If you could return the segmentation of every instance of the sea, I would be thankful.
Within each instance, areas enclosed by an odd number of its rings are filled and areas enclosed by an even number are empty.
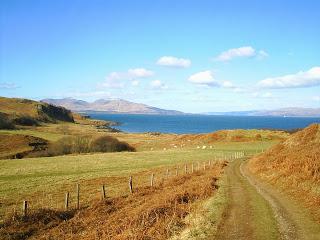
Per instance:
[[[205,115],[146,115],[140,114],[138,115],[126,114],[89,113],[88,115],[92,118],[97,119],[114,121],[120,124],[114,127],[115,128],[125,132],[134,133],[152,132],[171,133],[181,134],[194,133],[206,133],[226,129],[282,129],[289,130],[303,128],[313,123],[320,123],[320,118],[310,117],[280,117],[258,116],[227,116]]]

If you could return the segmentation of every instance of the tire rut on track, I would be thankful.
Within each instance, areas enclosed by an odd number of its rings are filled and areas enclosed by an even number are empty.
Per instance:
[[[260,197],[259,201],[261,201],[261,197],[259,195],[255,190],[248,182],[246,178],[241,175],[240,168],[241,160],[236,160],[233,162],[231,162],[229,166],[226,170],[229,192],[228,196],[229,198],[228,205],[223,217],[224,218],[222,222],[218,228],[218,233],[216,239],[223,240],[235,239],[240,240],[246,240],[257,239],[257,236],[255,232],[256,225],[255,220],[256,209],[251,205],[255,198]],[[270,239],[270,235],[272,237],[277,230],[273,228],[265,234],[263,234],[267,237],[263,239]],[[271,212],[268,208],[265,212],[267,216],[272,216]]]
[[[304,207],[299,205],[288,198],[287,196],[268,184],[260,181],[253,176],[246,168],[243,162],[240,167],[240,172],[256,190],[270,205],[273,211],[275,217],[277,221],[278,228],[280,235],[280,239],[287,240],[316,240],[320,239],[320,224],[314,222]]]
[[[279,192],[271,186],[256,179],[246,168],[243,160],[238,159],[232,162],[226,170],[228,189],[228,205],[218,228],[216,239],[221,240],[227,240],[232,239],[241,240],[264,239],[269,240],[273,239],[290,240],[313,240],[320,239],[320,226],[316,223],[307,215],[305,210],[296,205],[283,194]]]

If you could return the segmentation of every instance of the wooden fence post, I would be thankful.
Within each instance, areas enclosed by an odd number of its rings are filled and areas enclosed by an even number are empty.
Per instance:
[[[176,167],[176,176],[178,176],[178,167]]]
[[[76,187],[76,196],[77,198],[76,207],[79,211],[80,207],[80,184],[77,184]]]
[[[185,164],[185,174],[187,174],[187,164]]]
[[[26,217],[28,213],[28,201],[24,200],[26,201],[23,201],[23,207],[22,208],[23,212],[23,216]]]
[[[166,178],[169,178],[169,169],[167,169],[166,172]]]
[[[133,189],[132,176],[130,176],[129,179],[129,189],[130,193],[133,193]]]
[[[69,193],[68,191],[65,195],[65,210],[68,210],[69,204]]]
[[[206,170],[206,163],[204,161],[203,165],[203,169]]]
[[[105,189],[105,185],[102,185],[101,192],[102,196],[102,200],[104,200],[106,197]]]
[[[154,173],[152,173],[151,176],[150,182],[150,186],[153,187],[154,185]]]
[[[200,164],[201,163],[197,162],[197,169],[199,172],[200,168]]]
[[[192,163],[191,168],[191,173],[195,172],[194,171],[194,163]]]

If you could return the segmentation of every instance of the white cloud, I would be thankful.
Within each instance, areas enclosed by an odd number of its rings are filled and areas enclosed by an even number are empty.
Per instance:
[[[294,88],[311,87],[320,85],[320,67],[314,67],[306,71],[301,71],[295,74],[286,75],[284,76],[267,78],[258,82],[258,86],[261,88],[277,89],[286,88]]]
[[[219,86],[218,82],[214,79],[213,74],[210,70],[206,70],[208,71],[204,71],[196,73],[192,75],[188,78],[188,81],[194,84],[200,85],[211,86],[211,87],[215,86]]]
[[[103,83],[100,84],[100,86],[106,88],[110,88],[117,89],[124,88],[125,85],[124,82],[120,81],[118,81],[110,79],[106,79]]]
[[[137,68],[133,69],[130,69],[126,72],[111,72],[105,79],[105,81],[99,84],[99,87],[110,88],[123,88],[125,85],[125,80],[129,80],[130,79],[132,80],[131,85],[135,86],[139,85],[139,81],[136,79],[145,78],[146,78],[154,75],[155,74],[151,71],[144,68]]]
[[[124,78],[124,74],[119,72],[111,72],[107,77],[108,79],[119,80]]]
[[[131,83],[132,86],[137,86],[141,83],[137,80],[133,80]]]
[[[76,91],[71,91],[73,92],[64,93],[56,95],[54,96],[57,97],[63,97],[80,98],[92,98],[90,97],[99,98],[112,98],[112,96],[110,92],[102,91],[90,91],[86,92]]]
[[[269,54],[263,50],[260,50],[257,55],[259,59],[261,59],[265,58],[269,56]]]
[[[227,61],[231,60],[235,58],[243,57],[247,58],[252,57],[256,57],[260,58],[260,59],[268,56],[268,54],[263,50],[256,51],[253,47],[249,46],[244,46],[242,47],[230,49],[224,52],[223,52],[219,55],[216,58],[217,61]]]
[[[105,81],[99,84],[101,87],[108,88],[123,88],[124,86],[124,82],[122,81],[124,77],[123,73],[116,72],[112,72],[106,77]]]
[[[180,68],[187,68],[191,66],[191,60],[182,58],[178,58],[171,56],[164,56],[159,59],[158,58],[157,64],[163,66],[173,67]]]
[[[273,94],[269,92],[265,92],[267,93],[263,93],[261,97],[264,98],[273,98]]]
[[[168,86],[166,84],[159,80],[155,80],[150,83],[151,88],[157,90],[161,90],[168,89]]]
[[[252,96],[256,98],[264,98],[269,99],[274,98],[273,94],[270,92],[261,93],[259,92],[255,92],[251,94],[253,95]]]
[[[14,83],[2,82],[1,82],[0,83],[0,89],[7,89],[5,90],[15,89],[19,87]]]
[[[240,87],[235,87],[233,90],[233,92],[238,93],[246,93],[248,90],[244,88]]]
[[[226,88],[231,88],[235,89],[236,87],[232,82],[228,81],[224,81],[221,83],[221,87]]]
[[[129,69],[128,72],[129,77],[134,78],[144,78],[153,76],[155,74],[151,71],[143,68],[137,68],[133,69]]]
[[[216,80],[215,79],[213,75],[212,71],[208,70],[206,71],[204,71],[196,73],[192,75],[188,78],[188,81],[194,84],[202,86],[215,87],[227,88],[231,89],[235,89],[236,87],[232,82],[228,81],[224,81],[220,82]]]
[[[315,101],[320,102],[320,95],[318,96],[314,96],[311,98]]]

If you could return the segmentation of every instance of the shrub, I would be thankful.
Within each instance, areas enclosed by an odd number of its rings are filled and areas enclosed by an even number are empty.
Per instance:
[[[73,137],[72,153],[86,153],[91,152],[90,146],[91,138],[90,138],[86,136],[79,136],[74,138]]]
[[[0,115],[0,129],[14,129],[15,127],[15,126],[12,121],[8,119],[5,115],[1,114]]]
[[[256,134],[255,137],[256,140],[262,140],[262,138],[261,134]]]
[[[135,151],[135,149],[127,143],[118,141],[116,138],[109,136],[102,136],[95,139],[91,142],[91,150],[94,152],[111,152],[130,151]]]
[[[88,136],[70,136],[61,138],[57,142],[50,144],[48,150],[38,153],[43,156],[51,156],[64,155],[76,153],[102,152],[110,152],[131,151],[135,151],[135,148],[129,145],[128,143],[119,141],[115,138],[110,136],[102,136],[94,139]]]
[[[73,145],[73,141],[72,137],[64,137],[62,138],[56,142],[50,145],[48,150],[48,154],[51,156],[62,155],[71,154],[72,152]]]
[[[29,116],[21,116],[13,120],[15,124],[19,125],[30,126],[37,126],[40,124],[35,119]]]

